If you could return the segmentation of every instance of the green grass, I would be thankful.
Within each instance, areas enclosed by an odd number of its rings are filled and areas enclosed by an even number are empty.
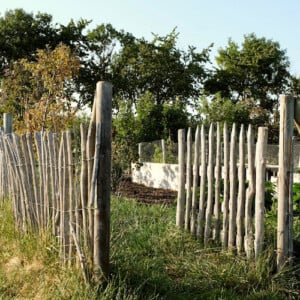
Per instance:
[[[149,206],[122,199],[112,198],[111,270],[111,279],[106,283],[102,283],[86,286],[83,281],[80,269],[62,267],[58,258],[52,239],[46,234],[39,236],[31,233],[21,234],[15,230],[12,215],[7,201],[0,206],[0,299],[159,299],[299,299],[299,277],[300,269],[299,265],[285,270],[279,274],[274,273],[275,261],[272,245],[265,251],[257,264],[242,257],[227,254],[217,248],[204,250],[189,234],[182,232],[175,227],[175,207],[159,206]]]

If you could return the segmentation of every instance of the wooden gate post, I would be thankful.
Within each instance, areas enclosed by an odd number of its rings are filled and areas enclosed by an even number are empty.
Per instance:
[[[289,173],[291,172],[290,165],[291,160],[290,158],[293,133],[294,105],[294,100],[292,96],[280,95],[280,125],[279,148],[279,158],[278,181],[278,214],[277,237],[277,270],[280,271],[287,261],[288,257],[289,233],[289,221],[288,206],[291,186],[290,181],[291,178]]]
[[[100,269],[106,278],[109,273],[110,231],[110,192],[111,158],[111,146],[112,112],[112,85],[107,82],[97,82],[96,99],[96,148],[95,152],[99,150],[99,168],[97,174],[97,195],[95,203],[94,220],[94,268],[97,273]]]

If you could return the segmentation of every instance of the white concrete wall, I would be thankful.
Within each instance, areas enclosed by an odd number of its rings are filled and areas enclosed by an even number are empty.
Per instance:
[[[151,163],[148,162],[143,162],[141,165],[134,163],[131,164],[132,172],[132,181],[136,183],[143,184],[150,187],[177,190],[178,184],[178,165],[176,164]]]

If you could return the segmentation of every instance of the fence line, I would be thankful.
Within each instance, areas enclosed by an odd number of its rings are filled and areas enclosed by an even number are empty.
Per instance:
[[[72,264],[75,260],[76,252],[82,267],[85,280],[87,280],[87,269],[86,262],[91,260],[95,274],[101,273],[107,276],[109,272],[109,257],[110,173],[111,141],[111,113],[112,91],[111,85],[105,82],[99,82],[97,86],[92,116],[88,133],[82,124],[80,129],[81,143],[81,149],[74,149],[70,129],[60,135],[49,132],[36,132],[33,139],[31,134],[26,134],[21,137],[11,132],[0,132],[0,196],[12,198],[13,210],[16,223],[22,230],[26,231],[32,228],[42,232],[47,228],[51,229],[52,233],[57,239],[59,247],[59,254],[64,264]],[[80,155],[81,170],[79,175],[76,165]]]
[[[177,209],[177,225],[189,231],[194,235],[207,247],[213,243],[221,244],[223,248],[232,252],[236,250],[240,253],[246,252],[249,258],[254,253],[257,259],[262,251],[263,237],[265,172],[266,162],[267,128],[259,128],[256,149],[256,166],[254,170],[254,150],[253,131],[250,125],[247,132],[248,141],[248,149],[246,149],[244,125],[240,128],[239,139],[235,123],[230,132],[230,141],[226,123],[223,129],[223,150],[221,146],[221,129],[218,123],[216,128],[211,123],[207,139],[203,125],[201,129],[201,142],[199,142],[199,128],[196,129],[195,138],[194,166],[190,157],[192,141],[189,128],[186,144],[187,151],[185,151],[185,130],[179,130],[179,164],[180,178]],[[221,174],[223,168],[223,201],[221,209]],[[196,197],[198,186],[198,177],[200,169],[200,186],[199,201]],[[246,166],[248,171],[249,186],[246,193]],[[192,204],[190,206],[190,191],[193,191]],[[255,214],[252,213],[252,206],[255,198]],[[185,152],[187,152],[186,167],[185,166]],[[199,158],[201,154],[201,161],[199,165]],[[252,236],[255,231],[255,240]],[[246,165],[246,157],[248,157],[248,161]],[[186,176],[182,175],[186,172]]]

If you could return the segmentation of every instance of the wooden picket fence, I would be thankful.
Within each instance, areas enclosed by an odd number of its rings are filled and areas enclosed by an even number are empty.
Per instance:
[[[242,125],[238,134],[235,123],[230,132],[225,123],[221,131],[220,124],[211,124],[209,132],[203,127],[196,129],[194,139],[190,127],[187,132],[182,129],[178,131],[178,191],[176,221],[176,225],[190,232],[206,247],[212,245],[234,252],[246,254],[248,258],[254,257],[258,258],[263,249],[264,241],[264,207],[266,172],[267,128],[262,127],[255,133],[250,125],[246,135],[245,127]],[[293,247],[293,213],[294,135],[294,123],[297,124],[298,132],[300,132],[300,99],[295,99],[289,95],[280,95],[280,126],[278,152],[278,170],[277,193],[278,199],[277,222],[277,246],[276,251],[278,272],[288,263],[292,263],[296,254]],[[139,158],[147,157],[152,162],[153,153],[145,155],[144,143],[139,143]],[[158,145],[161,149],[163,164],[166,157],[166,149],[164,140],[160,140]]]
[[[254,255],[257,259],[263,248],[264,226],[265,169],[266,168],[267,128],[263,127],[258,129],[257,140],[255,145],[253,128],[249,126],[247,136],[243,124],[238,135],[236,124],[234,123],[230,133],[225,123],[222,135],[219,122],[217,125],[211,124],[207,135],[204,126],[196,128],[193,147],[191,129],[189,128],[186,135],[184,128],[178,131],[179,180],[176,224],[190,232],[202,242],[204,246],[219,245],[232,252],[236,249],[238,253],[246,253],[249,258]],[[255,212],[253,217],[253,205]]]
[[[92,115],[88,130],[81,124],[80,131],[81,144],[75,142],[69,130],[60,134],[48,132],[37,132],[33,135],[27,134],[20,137],[13,133],[0,132],[0,196],[12,198],[14,216],[17,224],[22,230],[35,229],[42,232],[47,228],[51,228],[53,234],[57,239],[60,256],[64,264],[70,264],[75,261],[80,261],[85,279],[87,281],[87,260],[92,262],[95,272],[101,272],[106,276],[109,272],[110,206],[111,134],[112,90],[111,85],[105,82],[98,82],[94,102]]]

